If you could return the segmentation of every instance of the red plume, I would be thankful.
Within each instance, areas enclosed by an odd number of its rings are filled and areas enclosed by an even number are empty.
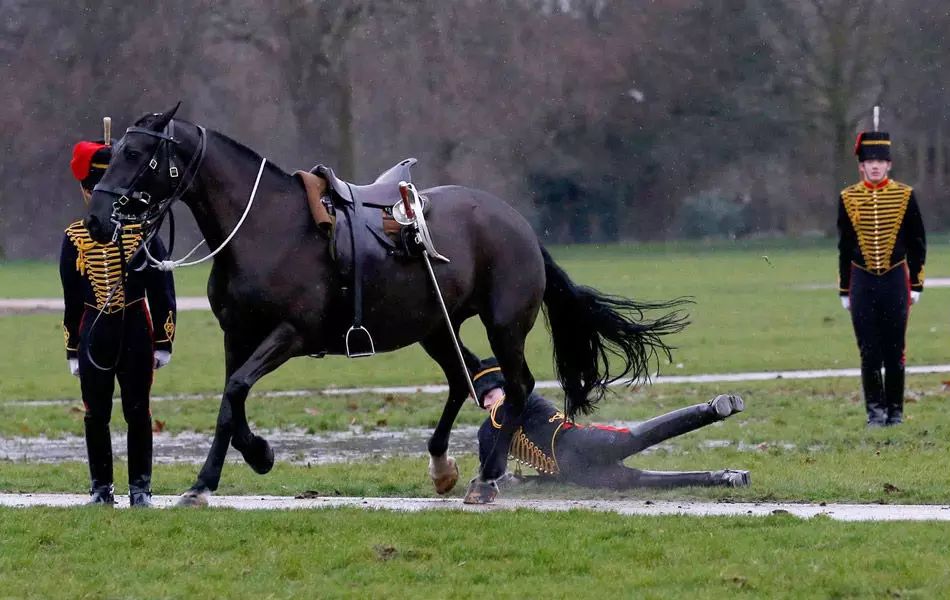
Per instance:
[[[862,140],[863,136],[863,132],[858,134],[855,144],[854,150],[854,154],[857,155],[859,154],[860,147]]]
[[[89,174],[90,168],[94,154],[101,148],[106,146],[100,143],[85,141],[80,141],[74,147],[70,167],[73,175],[78,181],[82,182]]]

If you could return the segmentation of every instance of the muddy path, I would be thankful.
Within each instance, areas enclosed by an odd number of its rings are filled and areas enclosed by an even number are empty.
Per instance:
[[[277,461],[295,464],[312,465],[360,461],[397,456],[427,456],[426,444],[432,430],[425,428],[412,428],[401,430],[381,430],[365,432],[355,429],[350,431],[311,433],[300,430],[261,432],[272,445]],[[82,436],[67,436],[60,438],[41,437],[0,438],[0,460],[22,462],[55,463],[86,460],[85,442]],[[154,436],[154,461],[161,464],[176,463],[201,464],[205,459],[213,437],[209,434],[189,433],[172,434],[157,432]],[[457,427],[453,432],[450,450],[456,454],[477,452],[476,426]],[[126,457],[126,435],[114,432],[112,438],[114,456]],[[240,454],[232,451],[227,459],[232,462],[243,462]]]

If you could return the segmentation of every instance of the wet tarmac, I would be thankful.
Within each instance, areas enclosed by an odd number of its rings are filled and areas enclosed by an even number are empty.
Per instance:
[[[246,510],[290,510],[348,508],[410,512],[429,510],[448,510],[472,512],[494,512],[526,509],[544,512],[559,512],[575,510],[646,516],[673,515],[759,517],[778,515],[807,519],[818,516],[843,521],[950,521],[950,506],[940,505],[809,504],[799,503],[737,503],[694,501],[608,500],[542,500],[501,498],[489,505],[467,505],[456,499],[428,498],[390,498],[334,497],[300,498],[275,496],[211,496],[210,507]],[[68,507],[81,505],[88,501],[88,496],[75,494],[0,494],[0,506],[22,508],[41,506]],[[157,508],[171,508],[177,500],[178,496],[155,496],[153,500]],[[117,496],[116,508],[128,508],[128,499]]]

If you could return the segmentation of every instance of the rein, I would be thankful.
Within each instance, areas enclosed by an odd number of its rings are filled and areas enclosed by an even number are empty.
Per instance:
[[[188,267],[200,264],[212,258],[225,248],[241,227],[245,221],[255,200],[260,181],[267,159],[263,157],[248,202],[240,219],[234,228],[224,241],[212,252],[200,259],[189,262],[185,262],[200,246],[206,242],[203,240],[196,245],[190,252],[180,259],[159,261],[150,254],[147,248],[143,246],[145,254],[150,264],[162,271],[171,271],[176,268],[181,267]]]

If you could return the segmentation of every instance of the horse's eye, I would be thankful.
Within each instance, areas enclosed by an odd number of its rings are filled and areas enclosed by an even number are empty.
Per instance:
[[[142,155],[139,151],[131,149],[125,149],[124,153],[125,157],[131,160],[137,159]]]

